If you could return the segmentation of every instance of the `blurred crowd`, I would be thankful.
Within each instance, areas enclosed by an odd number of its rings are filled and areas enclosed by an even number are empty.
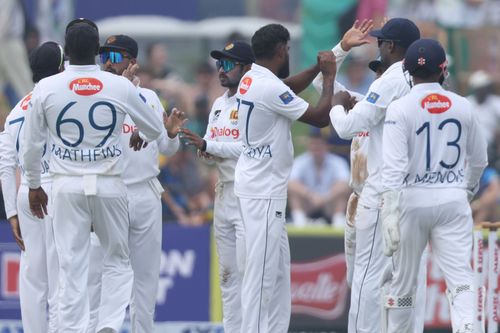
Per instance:
[[[409,17],[418,22],[424,37],[436,37],[449,48],[452,76],[448,80],[449,88],[468,96],[475,107],[489,145],[490,163],[483,176],[480,189],[472,205],[475,221],[500,220],[500,108],[499,83],[500,73],[500,0],[361,0],[356,2],[341,15],[351,24],[355,18],[373,18],[379,23],[385,15]],[[344,225],[346,203],[350,193],[349,183],[350,171],[349,160],[350,142],[339,139],[332,128],[323,129],[304,128],[294,132],[297,153],[289,186],[289,219],[296,225],[321,224]],[[183,77],[169,58],[169,45],[163,42],[155,42],[141,46],[146,56],[138,59],[140,66],[138,74],[142,86],[157,91],[168,113],[175,107],[188,113],[187,127],[203,137],[207,126],[207,118],[214,100],[224,92],[219,83],[215,64],[208,59],[192,66],[196,69],[194,78]],[[159,178],[166,190],[163,195],[163,213],[165,222],[193,225],[211,223],[217,175],[214,167],[201,163],[192,147],[183,144],[178,153],[170,158],[160,157],[161,172]],[[27,57],[30,51],[40,43],[40,29],[29,23],[21,0],[0,0],[0,120],[0,129],[3,130],[5,117],[18,100],[32,89]],[[361,48],[352,53],[342,67],[337,79],[349,89],[364,94],[376,76],[368,68],[368,62],[376,58],[376,51]],[[279,11],[281,19],[300,20],[300,1],[293,1],[295,8],[288,8],[286,12]],[[263,14],[272,17],[273,8],[283,8],[283,1],[275,0],[266,2]],[[227,41],[246,38],[236,33],[228,33]],[[483,48],[474,47],[481,39],[476,36],[489,39]],[[466,52],[457,49],[457,30],[461,29],[459,42]],[[309,92],[306,98],[315,99],[314,93]],[[0,210],[0,218],[5,218],[4,212]],[[331,48],[337,42],[332,39]]]

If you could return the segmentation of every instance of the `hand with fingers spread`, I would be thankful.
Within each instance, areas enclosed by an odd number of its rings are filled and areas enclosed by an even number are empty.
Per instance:
[[[35,189],[29,189],[29,203],[30,209],[33,215],[41,219],[43,219],[45,215],[48,215],[47,207],[48,201],[48,197],[42,187],[39,187]]]
[[[164,126],[167,131],[169,137],[174,138],[177,134],[181,132],[181,130],[184,126],[188,119],[183,111],[178,110],[178,109],[174,107],[169,117],[165,112],[163,115],[163,122]]]
[[[348,51],[352,48],[366,44],[370,42],[368,37],[368,33],[372,30],[373,26],[373,21],[365,19],[360,24],[359,20],[356,20],[353,25],[344,35],[341,42],[341,46],[343,50]]]
[[[17,215],[14,215],[8,219],[11,225],[12,233],[16,242],[21,250],[25,252],[25,247],[24,242],[22,238],[19,221]]]
[[[139,68],[139,66],[136,62],[135,64],[130,63],[127,68],[123,71],[122,76],[126,77],[129,81],[130,81],[136,86],[138,86],[140,82],[139,78],[136,75],[137,72]]]
[[[142,149],[147,147],[148,143],[140,137],[138,129],[134,130],[130,138],[129,142],[129,146],[131,149],[132,147],[134,151],[138,151]]]

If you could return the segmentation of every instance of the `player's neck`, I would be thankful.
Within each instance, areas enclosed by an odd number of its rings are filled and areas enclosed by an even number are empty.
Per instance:
[[[96,64],[95,59],[95,57],[91,58],[85,59],[70,59],[69,61],[70,65],[94,65]]]
[[[234,86],[236,87],[232,87],[228,89],[228,94],[227,92],[228,97],[231,97],[235,95],[237,91],[238,86]]]
[[[280,65],[275,63],[272,59],[257,59],[255,63],[260,66],[264,67],[271,71],[271,72],[277,76],[277,73],[278,75]]]

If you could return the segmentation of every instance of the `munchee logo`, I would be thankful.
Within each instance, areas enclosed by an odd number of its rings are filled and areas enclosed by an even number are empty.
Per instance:
[[[79,78],[74,80],[70,82],[69,88],[78,95],[87,96],[93,95],[98,93],[102,90],[103,86],[102,82],[95,78]]]
[[[423,99],[421,103],[422,108],[427,110],[429,113],[436,114],[443,113],[450,109],[452,104],[450,99],[446,96],[438,94],[430,94]]]

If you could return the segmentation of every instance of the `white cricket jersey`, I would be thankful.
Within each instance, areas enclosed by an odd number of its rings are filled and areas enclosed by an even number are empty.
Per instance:
[[[216,159],[216,168],[218,169],[220,182],[233,182],[234,178],[236,163],[243,149],[242,142],[238,125],[238,108],[235,94],[229,98],[227,90],[225,93],[214,101],[209,117],[209,121],[204,139],[207,141],[206,152],[221,159]]]
[[[28,104],[33,94],[30,92],[14,107],[7,117],[5,122],[4,131],[0,133],[0,176],[6,213],[8,218],[17,214],[17,207],[16,202],[17,196],[16,173],[18,166],[21,171],[21,186],[27,186],[27,182],[24,175],[22,155],[20,154],[21,148],[21,140],[23,136],[26,112],[28,112]],[[41,184],[51,183],[52,179],[49,173],[49,165],[48,154],[44,148],[41,163]]]
[[[236,96],[238,107],[239,127],[244,149],[238,160],[235,173],[235,194],[240,197],[262,199],[283,199],[287,197],[287,185],[293,162],[293,145],[290,131],[293,121],[301,117],[309,106],[303,99],[295,95],[289,87],[268,69],[254,63],[250,71],[241,79]]]
[[[136,184],[142,182],[147,181],[161,173],[158,164],[159,153],[169,156],[175,154],[179,147],[179,139],[177,135],[174,139],[169,138],[165,129],[162,125],[162,135],[156,140],[148,143],[146,147],[138,151],[134,151],[129,145],[131,134],[137,127],[130,116],[127,113],[122,127],[121,144],[124,149],[123,159],[124,169],[122,175],[122,179],[126,185]],[[156,93],[150,89],[142,88],[138,88],[140,92],[146,100],[146,104],[150,105],[150,110],[155,116],[158,123],[163,125],[163,117],[164,109]]]
[[[370,87],[369,92],[364,99],[357,103],[352,110],[346,113],[342,105],[335,105],[330,112],[330,118],[335,129],[339,136],[344,139],[350,139],[362,132],[369,132],[367,166],[368,172],[368,176],[361,194],[360,203],[365,206],[374,208],[379,206],[379,196],[382,191],[381,171],[382,167],[382,139],[384,120],[387,108],[391,102],[407,94],[410,90],[408,79],[403,71],[401,60],[393,64],[383,73],[381,77],[374,81]]]
[[[476,112],[466,98],[445,90],[437,83],[427,83],[414,86],[408,95],[394,102],[389,106],[385,120],[383,139],[383,169],[382,174],[384,190],[411,187],[440,188],[462,188],[472,190],[478,185],[481,174],[487,163],[486,141],[478,124]]]
[[[122,127],[125,115],[129,114],[145,138],[149,141],[155,140],[162,134],[162,125],[146,103],[145,97],[140,94],[138,89],[126,78],[103,71],[96,65],[81,66],[71,65],[63,72],[41,80],[34,89],[26,119],[24,141],[30,143],[23,146],[23,153],[25,174],[30,188],[40,187],[40,160],[46,140],[45,133],[48,128],[50,146],[47,146],[47,151],[50,155],[50,173],[56,175],[95,175],[118,176],[122,171],[122,165],[119,161],[124,149],[120,142]]]
[[[369,131],[365,131],[357,134],[352,140],[350,153],[351,167],[350,180],[349,184],[353,191],[360,195],[367,177],[367,161],[368,141]],[[350,51],[344,51],[339,42],[332,50],[336,58],[337,74],[342,64]],[[341,91],[346,91],[358,101],[364,99],[364,95],[357,92],[351,91],[349,90],[339,82],[335,81],[333,89],[334,94]],[[322,73],[319,73],[313,81],[313,86],[321,95],[322,91],[323,78]]]

